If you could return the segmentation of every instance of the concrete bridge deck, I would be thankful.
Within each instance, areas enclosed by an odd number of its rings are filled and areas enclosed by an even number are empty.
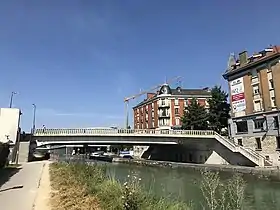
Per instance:
[[[34,138],[38,141],[38,146],[42,145],[65,144],[123,144],[146,145],[172,145],[185,144],[191,140],[202,143],[202,141],[215,140],[233,153],[238,153],[245,157],[257,165],[262,166],[266,164],[271,164],[266,159],[255,151],[250,150],[234,143],[227,138],[220,135],[214,131],[208,130],[165,130],[143,129],[100,129],[90,128],[92,129],[84,128],[72,129],[37,129],[34,134]]]

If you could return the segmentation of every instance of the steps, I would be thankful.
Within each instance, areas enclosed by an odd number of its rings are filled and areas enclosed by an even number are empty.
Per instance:
[[[28,162],[29,146],[29,142],[20,142],[19,149],[18,161],[19,163],[23,163]]]
[[[235,152],[239,153],[254,163],[258,166],[264,167],[265,166],[271,166],[272,164],[273,163],[265,159],[265,157],[264,157],[255,151],[251,149],[238,145],[228,139],[229,138],[224,137],[217,133],[215,133],[215,139],[221,143],[223,145],[229,149],[233,152]]]

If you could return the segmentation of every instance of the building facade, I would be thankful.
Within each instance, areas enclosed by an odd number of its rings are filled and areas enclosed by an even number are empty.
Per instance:
[[[180,86],[175,89],[171,89],[167,84],[163,85],[157,93],[148,93],[146,99],[137,105],[133,108],[134,114],[134,129],[153,129],[160,128],[164,129],[177,128],[181,128],[181,118],[183,115],[186,107],[192,98],[196,98],[199,104],[208,107],[207,99],[209,99],[211,95],[209,89],[182,89]]]
[[[280,165],[280,159],[279,117],[280,101],[280,46],[273,46],[265,49],[250,56],[249,57],[246,51],[239,54],[239,58],[237,60],[232,54],[230,57],[227,70],[223,76],[228,82],[230,93],[231,114],[231,118],[229,121],[229,134],[234,140],[238,144],[253,150],[257,151],[269,160],[273,162],[273,165]]]

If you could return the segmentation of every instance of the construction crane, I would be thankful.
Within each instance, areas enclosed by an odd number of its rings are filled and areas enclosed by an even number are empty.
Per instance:
[[[179,83],[180,83],[180,79],[183,77],[179,76],[176,76],[178,77],[175,77],[171,79],[166,81],[165,83],[157,85],[152,88],[148,90],[142,91],[139,93],[129,97],[127,97],[124,99],[125,107],[126,111],[125,109],[126,116],[125,118],[126,120],[125,125],[128,130],[129,122],[128,124],[129,120],[129,101],[136,98],[148,93],[150,93],[150,92],[160,88],[161,86],[165,84],[169,84],[173,82],[175,80]]]

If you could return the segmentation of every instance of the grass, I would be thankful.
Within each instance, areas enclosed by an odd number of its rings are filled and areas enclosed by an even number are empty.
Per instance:
[[[146,210],[187,210],[194,209],[193,206],[187,204],[170,198],[156,197],[151,193],[144,191],[141,187],[141,179],[135,174],[128,175],[127,180],[123,185],[112,176],[106,175],[106,166],[102,165],[91,165],[75,163],[52,163],[50,169],[50,175],[53,192],[51,202],[54,210],[60,210]],[[245,209],[244,204],[244,195],[246,184],[240,175],[236,174],[230,179],[226,181],[221,181],[219,174],[207,171],[202,171],[202,179],[200,187],[204,200],[201,204],[200,209],[220,210],[238,210]]]
[[[123,184],[117,181],[112,177],[106,175],[106,169],[104,166],[96,165],[91,166],[84,164],[53,163],[50,167],[50,177],[53,191],[51,201],[53,209],[60,210],[138,210],[187,210],[191,208],[188,205],[179,201],[170,200],[163,198],[156,198],[151,194],[144,191],[141,187],[141,179],[134,175],[132,176],[128,176],[128,181]]]

